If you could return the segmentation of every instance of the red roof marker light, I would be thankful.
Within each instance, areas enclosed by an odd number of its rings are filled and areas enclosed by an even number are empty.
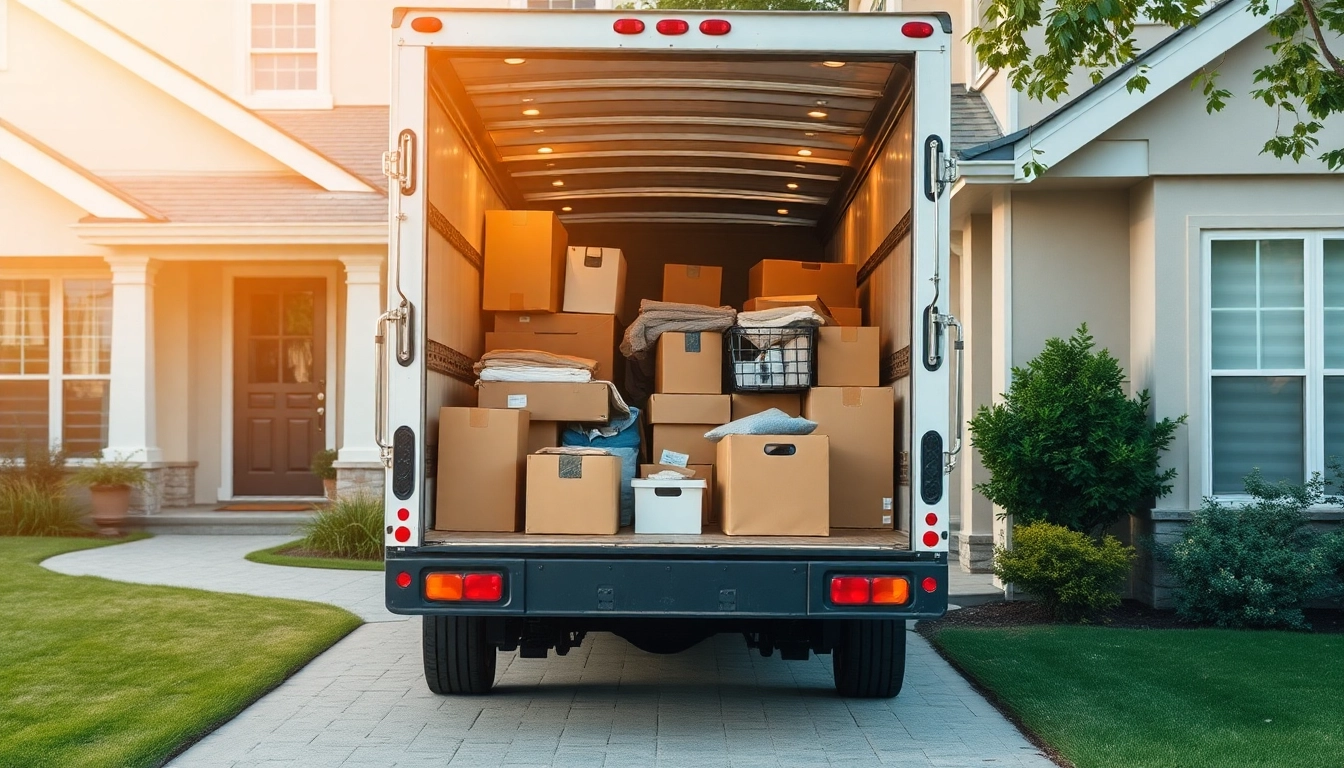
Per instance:
[[[902,32],[906,37],[915,38],[927,38],[933,35],[934,29],[932,25],[926,22],[917,21],[905,22],[902,28]]]
[[[616,33],[626,35],[641,34],[645,29],[645,24],[642,20],[633,18],[624,18],[614,21],[613,28]]]
[[[681,35],[686,33],[689,29],[689,23],[684,20],[674,19],[664,19],[657,22],[656,29],[660,34],[667,35]]]
[[[729,21],[718,19],[709,19],[701,22],[699,26],[700,32],[706,35],[717,36],[728,34],[731,30],[731,25]]]
[[[422,33],[434,33],[439,31],[443,28],[443,24],[442,20],[436,17],[428,16],[414,18],[411,22],[411,27],[414,31]]]

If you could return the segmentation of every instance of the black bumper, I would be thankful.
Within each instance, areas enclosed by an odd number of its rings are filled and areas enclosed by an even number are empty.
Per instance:
[[[438,614],[531,617],[715,618],[719,619],[936,618],[944,614],[948,600],[948,563],[946,554],[902,552],[900,556],[805,558],[733,556],[663,557],[606,554],[602,555],[541,557],[532,552],[479,554],[407,549],[388,552],[385,578],[387,607],[392,613],[414,615]],[[832,575],[865,575],[907,576],[911,585],[911,599],[904,605],[836,606],[829,601],[829,580]],[[503,599],[493,603],[443,602],[426,600],[423,587],[425,575],[437,571],[492,571],[504,576]],[[397,583],[403,572],[411,578],[406,588]],[[923,589],[924,579],[934,579],[933,592]]]

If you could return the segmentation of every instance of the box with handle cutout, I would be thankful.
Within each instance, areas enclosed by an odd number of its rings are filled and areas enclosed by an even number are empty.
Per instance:
[[[717,449],[716,478],[721,504],[719,512],[724,534],[768,536],[828,536],[830,527],[829,496],[829,439],[823,435],[788,436],[772,435],[729,435],[719,442]]]

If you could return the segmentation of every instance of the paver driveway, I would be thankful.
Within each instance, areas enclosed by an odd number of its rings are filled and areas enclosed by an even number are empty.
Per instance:
[[[891,701],[844,700],[834,695],[827,656],[794,663],[748,653],[740,637],[720,636],[673,657],[644,654],[613,635],[595,634],[567,656],[535,661],[501,653],[497,691],[488,697],[441,697],[428,693],[421,674],[419,622],[369,610],[381,601],[381,574],[282,568],[242,562],[241,554],[276,543],[274,537],[168,537],[60,556],[44,563],[53,570],[145,582],[294,597],[300,583],[313,591],[307,598],[368,611],[371,620],[268,695],[173,761],[171,767],[276,766],[669,766],[703,767],[722,766],[1053,766],[917,635],[909,634],[909,658],[903,694]],[[183,568],[160,568],[166,546]],[[257,567],[270,576],[257,580]]]

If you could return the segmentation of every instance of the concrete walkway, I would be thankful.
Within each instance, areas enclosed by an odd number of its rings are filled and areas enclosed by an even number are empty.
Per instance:
[[[1048,768],[1053,765],[914,633],[910,633],[904,692],[892,701],[844,700],[834,694],[827,656],[794,663],[749,653],[739,636],[719,636],[681,655],[646,655],[612,635],[594,634],[567,656],[532,661],[501,653],[496,692],[488,697],[441,697],[428,693],[421,674],[420,623],[381,613],[381,574],[284,568],[243,562],[242,553],[280,543],[273,537],[167,537],[59,556],[43,564],[59,572],[327,602],[353,610],[371,621],[328,650],[286,682],[173,761],[173,767],[207,768],[277,766],[623,766],[739,767],[844,765],[936,768],[973,765]]]

